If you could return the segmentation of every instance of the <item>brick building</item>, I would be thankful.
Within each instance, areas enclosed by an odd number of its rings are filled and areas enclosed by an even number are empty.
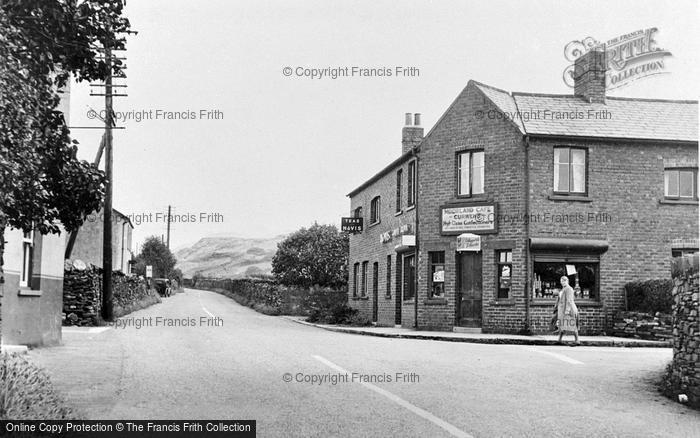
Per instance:
[[[470,327],[489,332],[547,331],[561,276],[566,274],[575,290],[581,317],[582,333],[600,333],[610,326],[613,312],[625,306],[624,284],[636,279],[669,278],[671,256],[698,251],[698,145],[697,102],[606,97],[603,55],[593,50],[577,61],[574,95],[555,95],[507,92],[471,80],[425,137],[419,115],[407,114],[400,157],[350,193],[352,215],[364,217],[364,230],[350,238],[350,304],[381,325],[399,325],[421,329],[452,330],[457,327]]]

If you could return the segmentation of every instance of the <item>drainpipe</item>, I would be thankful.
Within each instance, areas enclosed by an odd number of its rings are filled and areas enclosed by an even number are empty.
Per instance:
[[[419,329],[418,320],[418,307],[419,285],[419,272],[420,274],[419,263],[420,258],[419,254],[419,183],[418,185],[419,177],[418,178],[420,168],[419,163],[418,152],[415,146],[412,150],[412,154],[416,161],[415,168],[415,178],[414,180],[415,196],[415,273],[414,314],[414,327],[417,331]]]
[[[525,195],[525,213],[526,217],[525,224],[525,292],[525,324],[523,328],[523,334],[532,335],[530,319],[530,305],[531,281],[530,252],[529,246],[530,238],[530,205],[529,201],[530,195],[529,166],[529,156],[530,140],[529,135],[525,135],[524,139],[525,151],[524,177]]]

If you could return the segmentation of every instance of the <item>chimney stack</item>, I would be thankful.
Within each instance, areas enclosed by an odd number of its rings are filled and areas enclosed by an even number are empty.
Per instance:
[[[575,96],[581,97],[590,103],[605,103],[606,85],[606,62],[605,51],[600,48],[594,48],[589,51],[577,59],[576,58],[574,69],[574,92]]]
[[[406,153],[415,147],[419,145],[423,138],[424,131],[422,126],[420,126],[421,122],[421,114],[419,113],[411,114],[413,113],[406,113],[405,118],[405,125],[402,130],[402,154]]]

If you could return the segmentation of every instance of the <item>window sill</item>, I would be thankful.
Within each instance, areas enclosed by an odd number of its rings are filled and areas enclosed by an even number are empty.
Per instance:
[[[405,209],[405,212],[407,212],[411,211],[415,209],[415,204],[411,206],[410,206]]]
[[[413,299],[409,299],[411,300],[406,300],[402,301],[402,305],[411,305],[415,304],[415,300]]]
[[[498,306],[511,306],[515,305],[515,302],[513,298],[500,298],[492,302],[493,305]]]
[[[358,298],[361,300],[369,300],[369,296],[362,296]]]
[[[428,306],[443,305],[447,305],[447,300],[444,298],[428,298],[423,301],[424,305]]]
[[[562,201],[583,202],[591,202],[594,200],[590,197],[585,195],[565,195],[553,194],[548,196],[548,199],[554,201]]]
[[[403,214],[403,210],[399,210],[401,211],[397,211],[394,215],[395,217],[398,216],[402,215]]]
[[[471,202],[469,201],[478,202],[483,202],[488,200],[488,196],[486,194],[464,195],[459,195],[459,194],[455,196],[455,198],[450,201],[455,203],[464,202]]]
[[[385,295],[385,300],[391,300],[392,298],[392,296],[390,295]]]
[[[658,204],[677,205],[698,205],[698,200],[694,200],[668,199],[661,199]]]
[[[21,296],[33,296],[35,297],[42,296],[42,291],[40,290],[35,290],[22,288],[18,290],[18,295]]]
[[[381,222],[381,220],[380,220],[378,221],[377,221],[368,225],[368,229],[380,224]]]

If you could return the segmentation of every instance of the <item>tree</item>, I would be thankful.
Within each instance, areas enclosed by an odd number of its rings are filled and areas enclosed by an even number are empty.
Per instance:
[[[302,228],[294,233],[278,244],[278,249],[272,261],[272,272],[281,284],[305,287],[316,285],[337,288],[344,287],[347,283],[348,272],[347,267],[349,251],[349,239],[347,233],[341,232],[333,225],[323,225],[315,224],[309,228]]]
[[[161,240],[161,239],[155,236],[150,236],[142,246],[141,253],[137,256],[135,270],[138,275],[146,276],[146,266],[149,265],[153,266],[153,274],[154,278],[170,278],[177,261],[173,254]]]
[[[72,73],[79,80],[104,80],[108,72],[100,51],[101,43],[106,40],[113,41],[113,49],[124,49],[124,43],[115,36],[129,29],[129,21],[121,15],[124,1],[78,0],[3,0],[0,4],[0,274],[1,270],[5,227],[10,226],[27,231],[33,229],[42,234],[60,233],[62,226],[69,231],[79,228],[88,214],[99,209],[104,195],[105,174],[87,162],[77,159],[77,142],[71,139],[63,116],[57,109],[60,99],[59,90],[65,86]],[[115,62],[113,73],[119,74],[122,64]]]

